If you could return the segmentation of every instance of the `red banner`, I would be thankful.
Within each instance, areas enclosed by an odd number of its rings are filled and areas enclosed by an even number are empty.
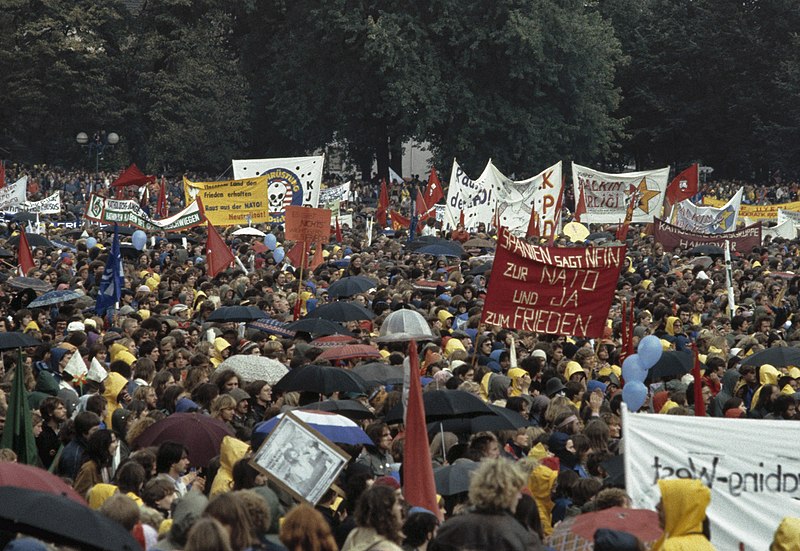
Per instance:
[[[589,337],[602,336],[626,251],[626,246],[577,248],[547,247],[530,244],[501,228],[483,312],[483,322],[505,328],[550,334]]]
[[[756,247],[761,247],[762,235],[761,224],[757,223],[734,231],[715,234],[700,233],[686,230],[656,218],[655,220],[654,233],[655,241],[662,244],[665,250],[673,250],[679,248],[689,249],[696,246],[709,244],[724,247],[725,240],[730,241],[732,253],[749,253]]]

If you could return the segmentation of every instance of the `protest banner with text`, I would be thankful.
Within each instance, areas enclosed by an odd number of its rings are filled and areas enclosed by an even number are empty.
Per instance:
[[[528,179],[514,182],[502,174],[491,164],[498,182],[497,201],[497,216],[500,225],[506,228],[516,235],[524,236],[530,222],[532,210],[537,213],[541,222],[542,235],[549,235],[560,232],[556,225],[560,219],[556,214],[556,205],[563,186],[562,171],[562,165],[561,161]]]
[[[637,201],[631,217],[631,223],[652,223],[654,218],[661,215],[669,174],[669,167],[655,170],[615,174],[602,172],[573,163],[572,167],[574,194],[576,203],[583,199],[585,209],[581,215],[580,223],[611,223],[621,224],[625,220],[629,202],[633,200]]]
[[[692,248],[699,245],[710,244],[723,247],[725,241],[730,241],[732,253],[750,253],[752,249],[761,245],[762,235],[762,230],[760,222],[735,231],[712,234],[689,231],[656,218],[654,226],[654,235],[655,241],[663,245],[665,250],[673,250],[679,247],[686,249]]]
[[[626,246],[575,248],[547,247],[530,244],[501,228],[482,318],[484,323],[505,328],[550,334],[589,337],[602,337],[626,250]]]
[[[208,220],[215,226],[221,226],[242,225],[283,221],[284,209],[281,205],[281,213],[273,213],[269,211],[267,198],[268,182],[264,176],[250,179],[209,182],[192,182],[184,177],[184,190],[187,204],[199,197],[202,203]]]
[[[286,207],[285,230],[285,235],[286,239],[298,242],[316,243],[317,242],[327,242],[330,237],[331,211],[328,209],[292,206]]]
[[[630,413],[623,407],[622,427],[625,446],[624,460],[626,488],[635,508],[655,509],[660,499],[658,479],[697,479],[711,489],[711,500],[707,513],[710,523],[711,542],[717,549],[756,551],[769,549],[775,531],[782,519],[797,508],[797,501],[800,497],[800,459],[796,452],[796,444],[800,438],[800,424],[789,421],[716,418]]]
[[[27,176],[23,176],[14,183],[1,188],[0,189],[0,208],[5,210],[12,206],[20,204],[25,202],[27,198],[27,188],[28,178]]]
[[[59,214],[62,210],[60,192],[57,191],[47,197],[39,201],[26,201],[22,203],[14,204],[3,207],[3,211],[10,213],[25,212],[43,214]]]
[[[704,233],[724,233],[734,230],[737,226],[743,192],[743,188],[740,188],[733,198],[720,207],[702,206],[697,206],[689,200],[685,200],[676,204],[671,213],[670,218],[671,223],[686,230]]]
[[[203,223],[205,219],[201,208],[197,201],[193,201],[181,211],[170,217],[158,220],[154,220],[142,209],[137,201],[110,199],[91,193],[87,206],[84,217],[95,222],[107,224],[115,224],[133,226],[144,230],[159,231],[181,231]]]
[[[493,225],[497,203],[497,189],[499,184],[490,161],[481,175],[477,180],[472,180],[454,159],[449,185],[445,209],[445,229],[455,229],[463,213],[465,228],[470,231],[475,231],[481,223],[487,228]]]
[[[777,220],[778,216],[780,210],[798,212],[800,212],[800,201],[766,205],[755,205],[741,204],[739,211],[739,216],[756,220]],[[704,197],[702,201],[703,205],[711,207],[720,208],[726,206],[726,201],[709,197]]]

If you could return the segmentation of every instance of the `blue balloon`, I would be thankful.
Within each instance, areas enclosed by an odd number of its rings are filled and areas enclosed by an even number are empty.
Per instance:
[[[267,247],[269,250],[274,251],[276,250],[277,243],[277,239],[275,235],[271,234],[267,234],[264,238],[264,243]]]
[[[625,379],[626,387],[628,382],[637,382],[644,383],[647,375],[647,369],[642,365],[640,356],[638,354],[634,354],[625,358],[622,367],[622,374],[624,381]]]
[[[143,250],[145,248],[147,240],[147,236],[145,232],[141,230],[136,230],[132,235],[132,242],[135,249],[139,251]]]
[[[285,252],[283,248],[281,247],[277,247],[273,252],[273,259],[274,259],[276,263],[280,263],[284,258],[285,256]]]
[[[627,382],[623,388],[622,393],[623,401],[626,405],[629,411],[636,412],[643,406],[646,400],[648,391],[646,386],[642,383],[633,381],[635,382]]]
[[[88,237],[86,241],[86,245],[88,249],[91,249],[97,246],[97,242],[96,238],[92,237]]]
[[[648,335],[640,341],[637,350],[640,357],[642,366],[646,369],[649,369],[658,362],[663,352],[663,348],[660,339],[653,335]]]

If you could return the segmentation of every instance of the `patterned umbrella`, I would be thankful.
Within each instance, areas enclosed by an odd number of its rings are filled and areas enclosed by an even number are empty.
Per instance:
[[[40,279],[29,277],[20,276],[9,279],[7,283],[13,288],[20,289],[31,289],[37,292],[45,292],[51,290],[52,286],[48,283]]]
[[[28,305],[29,308],[37,308],[76,300],[84,295],[73,290],[53,290],[55,291],[50,291],[37,298]]]
[[[356,344],[360,341],[353,337],[345,335],[328,335],[313,340],[309,344],[315,347],[322,348],[331,348],[338,347],[349,344]]]
[[[258,380],[266,380],[271,386],[278,382],[288,372],[288,368],[283,364],[276,360],[262,356],[246,354],[238,354],[230,357],[221,363],[218,369],[232,369],[246,382]]]
[[[639,538],[648,549],[661,537],[662,531],[659,525],[658,516],[655,511],[640,509],[628,509],[616,507],[595,512],[585,513],[562,522],[556,526],[552,534],[546,539],[545,543],[550,546],[561,551],[591,551],[594,547],[594,534],[597,529],[602,528],[627,532]]]
[[[289,329],[288,324],[269,318],[263,318],[265,319],[260,319],[247,323],[247,328],[256,329],[265,333],[290,338],[294,338],[296,331]]]
[[[317,358],[330,361],[341,360],[345,360],[357,358],[381,358],[381,353],[374,347],[369,345],[351,344],[326,349]]]
[[[361,444],[374,445],[372,441],[362,429],[353,421],[341,415],[323,411],[301,410],[293,410],[292,413],[327,438],[335,443],[355,445]],[[284,414],[280,414],[276,417],[263,422],[255,427],[254,432],[268,434],[274,429]]]

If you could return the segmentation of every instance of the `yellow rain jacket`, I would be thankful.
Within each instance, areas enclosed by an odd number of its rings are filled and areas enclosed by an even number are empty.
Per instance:
[[[551,535],[553,531],[552,520],[552,510],[554,506],[551,495],[553,489],[557,481],[558,473],[545,465],[540,464],[533,469],[528,480],[528,487],[537,505],[542,525],[543,532],[547,536]]]
[[[520,387],[521,383],[521,379],[529,373],[521,368],[510,368],[507,374],[512,380],[513,385],[511,387],[509,395],[513,397],[520,396],[522,395],[522,391]]]
[[[664,533],[661,539],[653,547],[654,551],[714,551],[714,547],[702,533],[704,520],[706,516],[706,509],[711,499],[711,491],[698,480],[690,479],[678,479],[676,480],[659,480],[658,484],[661,492],[664,521]]]
[[[760,386],[754,393],[751,403],[751,407],[755,407],[758,401],[763,386],[769,384],[776,385],[781,374],[775,367],[769,364],[763,364],[759,371]]]
[[[233,484],[232,471],[234,464],[245,456],[250,448],[248,444],[230,436],[225,436],[222,441],[220,447],[220,467],[213,481],[210,492],[210,497],[233,490]]]
[[[114,372],[110,372],[104,382],[104,390],[103,395],[107,402],[107,409],[106,416],[104,420],[106,427],[112,427],[112,416],[115,410],[123,408],[117,401],[117,397],[122,390],[127,386],[128,382],[121,374]]]

